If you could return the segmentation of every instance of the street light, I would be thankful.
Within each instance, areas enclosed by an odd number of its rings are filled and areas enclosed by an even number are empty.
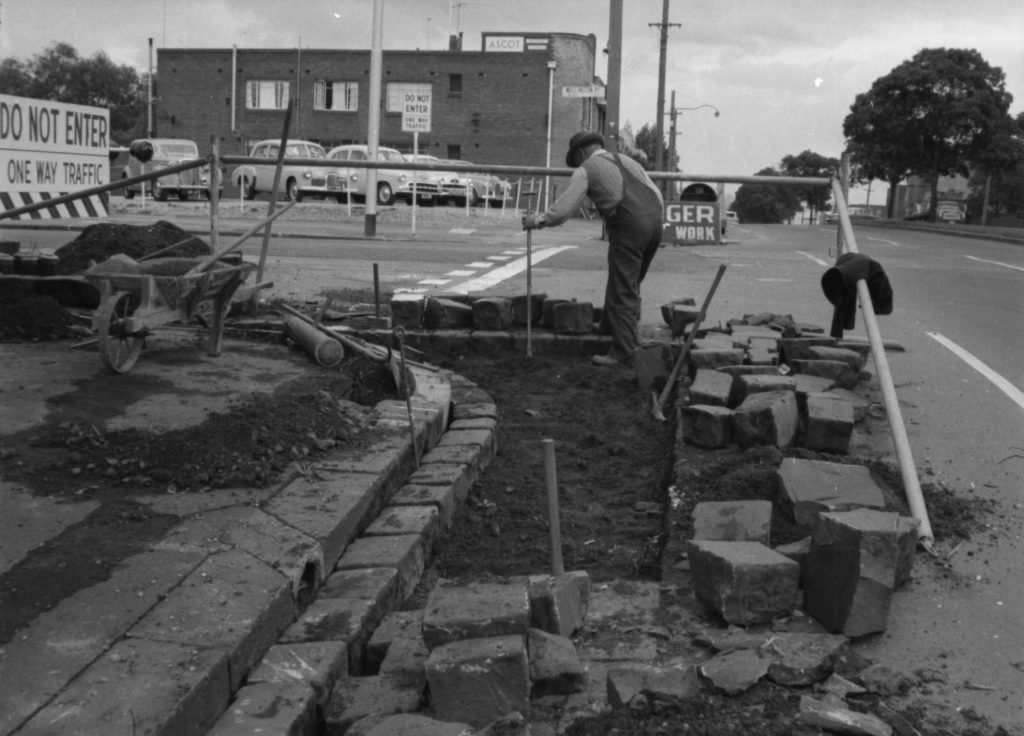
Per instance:
[[[720,117],[721,114],[718,108],[710,104],[703,104],[691,107],[676,107],[674,103],[675,95],[673,90],[670,110],[666,114],[670,115],[669,153],[668,158],[670,166],[675,159],[675,149],[676,129],[677,113],[687,111],[694,111],[707,108],[713,110],[716,118]]]

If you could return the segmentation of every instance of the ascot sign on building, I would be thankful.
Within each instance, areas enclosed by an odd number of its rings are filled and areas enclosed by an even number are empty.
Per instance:
[[[0,95],[0,209],[6,211],[108,183],[111,141],[108,109],[6,95]],[[50,207],[20,216],[25,218],[78,217],[107,216],[105,199],[97,194],[86,198]]]

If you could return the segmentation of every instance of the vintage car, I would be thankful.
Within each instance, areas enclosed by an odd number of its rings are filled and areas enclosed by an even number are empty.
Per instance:
[[[487,173],[471,172],[460,172],[456,175],[469,182],[471,186],[469,193],[470,205],[473,206],[483,202],[493,205],[501,206],[503,202],[511,196],[512,186],[508,180]],[[466,196],[464,187],[462,192],[456,191],[453,186],[450,195],[456,202],[464,205]],[[442,159],[440,163],[468,165],[472,165],[470,161],[451,159]]]
[[[128,162],[122,169],[122,180],[153,172],[161,169],[201,158],[196,142],[188,139],[145,138],[133,141],[128,148]],[[160,201],[165,201],[172,195],[186,201],[194,192],[209,197],[211,182],[210,168],[207,163],[200,166],[146,182],[125,186],[122,193],[130,200],[138,193],[145,192]],[[223,185],[223,175],[218,171],[217,181],[218,193]]]
[[[304,164],[287,163],[288,160],[305,159],[312,161],[325,161],[327,157],[323,147],[313,142],[301,140],[287,140],[278,188],[278,194],[289,200],[298,202],[309,196],[335,199],[344,203],[355,182],[353,171],[345,167],[312,166]],[[273,189],[280,146],[280,139],[271,139],[256,142],[248,156],[265,160],[261,163],[240,165],[231,173],[231,181],[241,191],[244,198],[253,199],[259,193],[269,193]]]
[[[412,171],[407,169],[377,169],[376,198],[377,204],[390,205],[399,199],[412,203]],[[442,194],[440,177],[429,172],[417,172],[417,201],[433,204]],[[327,153],[328,158],[339,162],[350,161],[370,161],[367,145],[350,144],[333,148]],[[356,198],[365,199],[367,194],[367,176],[368,168],[354,168],[354,182],[353,193]],[[407,162],[406,158],[396,149],[378,146],[377,160],[384,162]]]

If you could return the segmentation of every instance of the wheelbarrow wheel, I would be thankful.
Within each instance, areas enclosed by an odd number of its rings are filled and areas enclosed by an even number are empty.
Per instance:
[[[131,317],[139,305],[139,300],[136,295],[124,292],[118,292],[109,297],[100,308],[96,318],[98,343],[101,359],[105,366],[113,372],[124,373],[133,367],[142,351],[145,335],[144,331],[132,331]]]

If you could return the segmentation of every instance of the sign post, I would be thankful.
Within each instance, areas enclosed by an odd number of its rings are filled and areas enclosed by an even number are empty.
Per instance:
[[[413,132],[414,148],[414,157],[418,157],[418,136],[420,132],[431,133],[432,90],[425,92],[405,92],[403,97],[402,116],[402,132]],[[414,168],[412,180],[412,207],[411,230],[415,233],[416,225],[416,211],[418,195],[417,180],[417,172]]]

